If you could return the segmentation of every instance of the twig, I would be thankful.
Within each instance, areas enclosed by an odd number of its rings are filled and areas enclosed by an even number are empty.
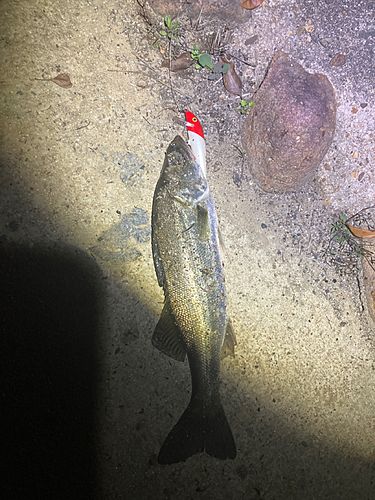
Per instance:
[[[87,124],[77,128],[75,129],[78,130],[82,129],[86,127],[90,124],[90,122],[89,120]]]
[[[249,63],[248,62],[243,60],[243,59],[238,58],[238,57],[233,55],[228,52],[227,54],[228,56],[233,58],[237,60],[238,60],[246,65],[250,66],[253,69],[257,68],[256,67],[256,65]]]
[[[174,90],[179,94],[186,98],[192,99],[192,96],[188,94],[185,94],[179,90],[175,88]],[[149,77],[154,79],[154,81],[163,85],[169,88],[170,88],[169,84],[167,84],[163,82],[156,78],[149,75],[148,75]]]
[[[136,54],[133,55],[138,59],[148,68],[155,73],[156,73],[156,70],[151,67],[141,58]],[[146,75],[149,77],[155,79],[153,80],[169,88],[171,87],[169,85],[150,75]],[[177,89],[174,89],[175,91],[181,95],[186,98],[192,98],[192,96],[185,94]]]
[[[195,27],[192,18],[190,18],[190,28],[193,30],[198,31],[204,29],[203,26],[200,30],[199,27],[200,22],[201,24],[202,16],[203,6],[202,6],[196,22],[195,25]]]
[[[171,110],[176,113],[178,112],[174,109],[176,108],[170,107],[166,107],[168,108],[164,108],[161,110],[160,111],[156,117],[157,119],[162,113],[162,112]],[[184,126],[184,122],[182,121],[183,122],[178,124],[181,124],[183,126]]]
[[[156,73],[156,70],[147,64],[142,58],[137,55],[138,54],[133,53],[135,57],[143,63],[147,68]]]
[[[201,17],[203,9],[203,6],[202,6],[196,23],[195,29],[198,29],[198,27],[201,21]]]
[[[116,72],[131,73],[144,74],[144,72],[140,71],[124,70],[107,69],[108,72]]]
[[[150,125],[151,125],[151,124],[145,116],[141,115],[144,120]]]
[[[223,80],[223,75],[222,75],[215,81],[214,85],[217,85],[217,83]]]
[[[179,112],[180,112],[179,107],[175,98],[174,90],[172,85],[171,74],[171,58],[172,60],[171,53],[171,47],[172,43],[170,39],[169,44],[169,69],[168,67],[169,75],[170,88],[172,95],[172,97]]]

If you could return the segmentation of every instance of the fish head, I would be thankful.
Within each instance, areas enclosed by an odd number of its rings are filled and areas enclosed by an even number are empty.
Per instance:
[[[176,136],[167,149],[166,158],[163,169],[162,175],[166,183],[168,183],[168,191],[171,196],[185,205],[194,207],[200,201],[208,196],[209,191],[207,182],[199,164],[197,163],[190,147],[180,136]]]

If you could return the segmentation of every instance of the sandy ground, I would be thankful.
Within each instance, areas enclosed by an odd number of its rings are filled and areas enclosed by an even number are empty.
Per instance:
[[[190,70],[172,76],[174,95],[169,88],[168,70],[160,68],[166,46],[153,48],[134,1],[18,1],[1,1],[1,174],[0,195],[2,303],[6,305],[2,320],[2,381],[3,455],[6,459],[5,498],[190,499],[332,499],[369,500],[375,497],[375,429],[373,324],[368,314],[361,275],[343,277],[325,263],[321,253],[329,238],[329,226],[342,214],[350,215],[375,203],[374,182],[375,2],[267,1],[241,25],[233,25],[230,51],[254,66],[237,65],[249,99],[252,81],[259,86],[275,51],[282,49],[311,72],[325,72],[335,88],[338,109],[335,139],[314,179],[303,189],[289,195],[262,194],[247,174],[246,161],[239,156],[240,134],[246,117],[238,113],[239,99],[226,93],[221,83],[210,83],[203,71]],[[238,342],[236,357],[222,363],[222,400],[238,446],[237,459],[223,463],[203,454],[177,465],[159,466],[156,461],[158,449],[190,399],[189,367],[172,361],[151,347],[151,336],[164,301],[154,273],[150,241],[150,221],[152,197],[167,146],[176,134],[184,134],[181,110],[187,107],[198,115],[206,133],[209,184],[213,193],[230,261],[225,266],[230,311]],[[201,41],[214,27],[203,15],[201,34],[194,33],[185,19],[186,39]],[[67,72],[73,84],[69,90],[35,78],[52,78]],[[347,65],[335,68],[328,63],[336,53],[347,54]]]

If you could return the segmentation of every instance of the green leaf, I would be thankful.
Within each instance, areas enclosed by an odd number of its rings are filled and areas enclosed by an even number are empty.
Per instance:
[[[247,102],[246,100],[241,100],[240,104],[241,104],[242,107],[246,106]]]
[[[222,69],[222,73],[224,74],[227,73],[230,67],[231,66],[227,63],[225,63]]]
[[[206,53],[204,53],[199,56],[199,63],[204,67],[208,68],[212,70],[214,67],[213,62],[212,64],[212,59],[210,55]]]
[[[200,69],[201,68],[200,64],[196,64],[195,67],[196,69]]]
[[[200,52],[199,47],[200,46],[196,45],[195,49],[191,50],[190,52],[192,59],[196,60],[197,61],[199,60]]]
[[[168,28],[169,29],[171,29],[171,20],[169,16],[165,16],[164,22],[165,24]]]
[[[162,36],[167,36],[167,33],[163,30],[160,32]]]
[[[256,104],[252,101],[248,103],[250,104],[247,106],[252,107]]]
[[[214,66],[213,72],[214,71],[216,73],[222,73],[223,66],[222,65],[220,62],[216,62]]]

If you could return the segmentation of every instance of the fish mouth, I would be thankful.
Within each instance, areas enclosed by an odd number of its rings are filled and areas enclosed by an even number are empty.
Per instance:
[[[181,149],[194,163],[196,159],[189,144],[184,140],[181,136],[177,135],[170,144],[168,148],[168,152],[176,148],[177,148]]]

